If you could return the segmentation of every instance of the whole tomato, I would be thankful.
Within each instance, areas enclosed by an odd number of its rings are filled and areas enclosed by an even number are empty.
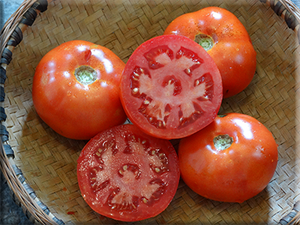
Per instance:
[[[42,120],[47,124],[55,131],[61,135],[71,139],[86,140],[91,138],[100,132],[115,125],[123,123],[126,119],[126,115],[122,107],[119,97],[120,90],[119,87],[121,75],[126,64],[110,50],[106,48],[87,41],[76,40],[64,43],[48,52],[41,60],[36,68],[33,80],[32,95],[33,101],[36,111]]]
[[[214,60],[221,73],[223,84],[223,97],[226,98],[230,97],[244,90],[250,83],[255,73],[256,67],[256,53],[253,47],[249,34],[243,25],[235,15],[225,9],[217,7],[207,7],[195,12],[184,14],[178,17],[173,21],[169,25],[163,34],[173,34],[182,35],[194,40],[207,50],[207,51]]]
[[[178,153],[179,155],[179,164],[182,178],[191,189],[200,195],[213,200],[225,202],[236,202],[241,203],[260,193],[267,185],[273,176],[276,168],[278,157],[277,145],[272,134],[264,125],[254,118],[247,115],[236,113],[230,113],[224,116],[217,116],[213,123],[212,123],[197,133],[180,141]]]

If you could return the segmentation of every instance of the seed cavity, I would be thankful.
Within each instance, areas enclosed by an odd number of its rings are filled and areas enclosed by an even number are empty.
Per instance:
[[[148,152],[148,153],[151,157],[155,157],[149,165],[149,166],[156,174],[160,175],[164,173],[169,171],[169,162],[167,157],[165,153],[160,149],[150,149]]]

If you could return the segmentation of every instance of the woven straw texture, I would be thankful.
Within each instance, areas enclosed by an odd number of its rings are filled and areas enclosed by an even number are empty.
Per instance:
[[[3,122],[9,133],[9,144],[15,152],[13,161],[22,172],[28,184],[41,202],[45,204],[53,215],[67,224],[117,224],[118,222],[94,213],[84,201],[79,190],[76,173],[77,158],[86,142],[67,139],[57,134],[42,121],[35,112],[31,95],[32,81],[36,66],[46,53],[63,42],[77,39],[86,40],[109,48],[125,62],[136,48],[145,41],[158,35],[162,35],[164,30],[173,19],[185,13],[195,11],[208,6],[220,6],[234,13],[244,25],[250,35],[257,54],[257,69],[253,80],[247,89],[237,95],[223,101],[220,112],[239,112],[253,116],[265,125],[273,134],[278,145],[279,154],[278,165],[274,176],[266,189],[253,198],[241,204],[224,203],[208,200],[194,193],[181,180],[175,197],[167,209],[156,217],[138,223],[171,224],[203,224],[207,223],[214,224],[278,223],[283,216],[290,212],[296,202],[300,199],[299,190],[299,163],[297,151],[299,144],[298,134],[299,130],[298,97],[300,66],[299,56],[298,25],[291,30],[284,19],[285,14],[278,16],[270,6],[274,3],[251,0],[247,1],[243,0],[138,0],[123,1],[113,0],[50,0],[47,10],[39,15],[32,26],[28,27],[23,34],[23,41],[13,50],[13,59],[7,67],[7,79],[4,86],[5,92],[4,108],[8,118]]]

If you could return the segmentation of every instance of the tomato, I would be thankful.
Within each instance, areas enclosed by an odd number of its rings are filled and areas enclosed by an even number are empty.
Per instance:
[[[256,52],[253,47],[250,37],[244,26],[235,15],[225,9],[217,7],[207,7],[195,12],[184,14],[178,17],[169,24],[164,33],[165,34],[173,34],[186,36],[203,46],[215,61],[221,73],[223,85],[223,94],[224,98],[230,97],[244,90],[250,83],[254,76],[256,69]]]
[[[182,178],[185,182],[192,190],[200,195],[213,200],[225,202],[236,202],[240,203],[251,198],[261,192],[267,186],[274,174],[277,164],[278,156],[277,145],[272,134],[264,125],[254,118],[247,115],[236,113],[230,113],[224,116],[217,116],[215,120],[205,128],[195,134],[180,141],[178,153],[179,157],[179,164]]]
[[[205,50],[193,41],[186,37],[174,35],[163,35],[152,38],[140,45],[132,54],[126,64],[121,81],[121,101],[127,115],[132,123],[136,125],[146,133],[153,136],[165,139],[173,139],[185,137],[195,132],[209,124],[217,114],[222,101],[222,83],[220,74],[215,63]]]
[[[36,68],[33,80],[32,95],[33,101],[36,111],[42,120],[47,124],[55,131],[61,135],[72,139],[87,140],[104,130],[113,126],[124,123],[127,118],[120,101],[120,80],[125,64],[121,59],[110,50],[104,47],[86,41],[76,40],[64,43],[48,52],[41,60]]]
[[[173,146],[169,141],[152,137],[145,134],[132,124],[127,124],[116,126],[97,135],[89,141],[83,149],[78,159],[77,173],[80,190],[84,199],[92,209],[101,215],[122,221],[137,221],[153,217],[165,210],[175,195],[178,186],[180,174],[177,154]]]

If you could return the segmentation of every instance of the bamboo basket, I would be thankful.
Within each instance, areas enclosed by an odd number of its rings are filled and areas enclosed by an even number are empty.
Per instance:
[[[300,49],[299,10],[292,2],[281,0],[227,0],[122,0],[25,0],[20,7],[5,24],[1,34],[1,65],[0,69],[1,93],[0,97],[1,103],[0,111],[1,125],[1,169],[16,201],[21,207],[30,220],[37,224],[124,224],[93,212],[84,201],[78,187],[76,173],[76,162],[81,150],[86,142],[70,140],[57,134],[38,117],[33,106],[31,93],[32,83],[35,68],[43,56],[50,50],[66,41],[77,39],[86,40],[109,48],[126,62],[133,51],[143,42],[157,35],[162,35],[164,30],[171,21],[182,14],[198,10],[208,6],[217,6],[225,8],[234,13],[244,25],[250,35],[257,54],[257,64],[256,73],[252,82],[244,91],[223,101],[220,112],[239,112],[253,116],[265,125],[273,134],[278,145],[279,156],[277,169],[270,183],[260,194],[241,204],[217,202],[206,199],[194,193],[181,180],[174,199],[166,210],[156,217],[139,222],[138,224],[277,224],[298,223],[300,219],[299,170],[299,103]]]

